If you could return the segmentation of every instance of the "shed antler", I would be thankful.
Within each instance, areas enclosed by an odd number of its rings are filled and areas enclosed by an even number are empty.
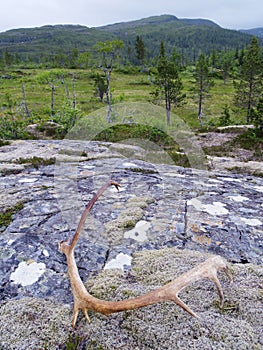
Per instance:
[[[74,255],[74,249],[84,225],[87,216],[95,203],[98,199],[109,186],[115,186],[118,190],[120,185],[113,181],[108,181],[93,197],[88,204],[83,213],[76,231],[71,242],[69,240],[59,242],[59,250],[66,255],[71,286],[74,299],[74,306],[72,326],[75,327],[79,311],[82,310],[87,321],[90,322],[88,314],[88,310],[96,311],[106,315],[122,311],[135,309],[164,301],[173,301],[194,317],[199,318],[178,296],[178,293],[189,284],[203,278],[207,278],[214,282],[217,288],[220,300],[220,307],[223,307],[224,299],[222,288],[217,276],[217,271],[223,270],[232,282],[232,277],[227,267],[225,259],[219,256],[215,256],[208,259],[204,262],[178,277],[171,282],[155,290],[137,297],[119,301],[107,301],[96,298],[89,294],[80,278]]]

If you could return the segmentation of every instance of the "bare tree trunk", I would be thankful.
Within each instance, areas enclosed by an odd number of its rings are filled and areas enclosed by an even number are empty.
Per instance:
[[[25,91],[25,87],[23,83],[21,87],[23,99],[23,104],[26,116],[29,118],[30,118],[30,115],[26,99]]]
[[[165,92],[165,96],[166,112],[166,122],[167,126],[170,126],[170,120],[171,106],[171,102],[169,96],[169,92],[167,91]]]
[[[55,87],[53,83],[51,85],[51,117],[53,117],[55,113],[54,107],[55,99],[54,97],[55,93]]]
[[[76,108],[76,101],[75,86],[75,76],[73,72],[72,77],[72,106],[75,111]]]
[[[203,115],[202,110],[203,94],[202,89],[199,93],[199,97],[198,110],[198,117],[201,129],[203,126],[202,119]]]
[[[253,90],[253,78],[251,78],[249,84],[248,102],[247,110],[247,114],[246,118],[247,120],[247,124],[249,124],[250,123],[251,115],[252,102]]]
[[[108,123],[110,123],[112,122],[111,117],[112,108],[111,107],[111,100],[112,98],[110,90],[110,77],[111,71],[108,71],[106,74],[106,80],[107,84],[106,93],[106,98],[108,107],[107,112],[107,119]]]
[[[166,109],[166,118],[167,126],[170,126],[170,109]]]

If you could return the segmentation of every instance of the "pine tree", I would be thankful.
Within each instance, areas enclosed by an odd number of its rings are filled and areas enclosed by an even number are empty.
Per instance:
[[[251,123],[251,114],[252,108],[256,106],[263,91],[263,74],[262,76],[263,63],[260,52],[260,48],[259,46],[258,39],[254,37],[251,42],[245,53],[239,76],[239,82],[235,82],[235,87],[236,91],[235,100],[236,105],[246,110],[246,119],[247,123]]]
[[[260,98],[256,107],[251,109],[251,119],[254,125],[263,132],[263,97],[261,98]]]
[[[165,51],[165,47],[163,42],[161,42],[159,55],[157,67],[157,72],[155,82],[155,84],[157,87],[154,93],[155,97],[160,99],[165,100],[166,112],[166,122],[169,127],[171,121],[170,117],[172,103],[176,107],[180,106],[183,102],[186,95],[182,93],[183,85],[179,73],[181,68],[175,59],[169,60],[166,55]],[[173,58],[175,58],[176,54],[174,49],[173,54]]]
[[[232,71],[233,71],[234,65],[234,53],[231,51],[226,51],[222,53],[221,53],[218,60],[218,66],[220,69],[221,70],[224,82],[225,85],[227,81],[227,79]]]
[[[203,102],[209,91],[211,86],[213,85],[213,82],[209,74],[209,68],[206,57],[203,53],[201,53],[196,63],[196,65],[194,75],[196,82],[196,89],[198,96],[198,117],[200,124],[201,128],[202,127],[202,123],[203,111],[202,113]]]
[[[144,60],[145,56],[145,45],[141,37],[139,36],[137,36],[136,39],[135,48],[136,52],[136,56],[139,61],[142,62]]]

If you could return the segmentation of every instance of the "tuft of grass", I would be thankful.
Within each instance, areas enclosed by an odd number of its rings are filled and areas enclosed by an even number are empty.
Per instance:
[[[13,206],[6,209],[1,213],[0,214],[0,227],[7,227],[12,221],[13,215],[14,215],[19,211],[23,209],[24,205],[22,202],[19,202]]]
[[[86,350],[87,348],[87,343],[88,337],[86,334],[78,332],[72,331],[69,335],[67,340],[65,343],[65,344],[59,346],[59,349],[66,350]]]
[[[218,309],[219,309],[222,314],[237,314],[237,316],[240,312],[240,305],[236,303],[225,301],[222,309],[220,306],[218,300],[214,300],[213,303],[214,307]]]

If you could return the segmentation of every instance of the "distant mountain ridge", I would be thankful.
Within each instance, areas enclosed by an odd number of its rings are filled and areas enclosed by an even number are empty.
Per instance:
[[[133,29],[141,27],[159,26],[166,25],[173,25],[177,27],[182,27],[186,25],[208,26],[215,27],[221,27],[211,20],[199,18],[195,19],[185,18],[179,18],[173,15],[161,15],[159,16],[153,16],[136,20],[124,22],[115,23],[102,26],[96,28],[100,30],[112,32],[116,32],[120,30],[126,30]]]
[[[255,36],[259,38],[263,38],[263,27],[257,27],[259,28],[244,29],[240,29],[241,32],[251,35]]]
[[[186,23],[189,25],[200,25],[215,26],[219,27],[220,26],[210,20],[204,19],[195,19],[181,18],[181,19],[173,15],[167,15],[169,14],[165,15],[153,16],[136,20],[116,23],[98,27],[96,27],[97,29],[109,31],[113,32],[119,29],[126,29],[139,27],[141,26],[158,25],[177,22],[177,24],[179,23],[183,25]]]
[[[132,21],[116,23],[103,26],[90,28],[82,25],[49,25],[33,28],[22,28],[9,30],[0,34],[0,56],[7,50],[11,53],[17,53],[23,58],[29,58],[34,61],[38,61],[45,56],[51,56],[60,53],[68,54],[70,50],[76,49],[80,52],[88,51],[94,53],[94,45],[99,41],[105,41],[119,39],[123,41],[128,54],[128,50],[134,50],[135,42],[138,35],[142,37],[147,51],[148,58],[153,58],[158,55],[161,41],[164,41],[168,52],[175,46],[191,60],[201,51],[208,54],[215,50],[238,49],[243,48],[251,42],[251,35],[261,34],[260,30],[253,29],[253,33],[225,29],[208,19],[192,19],[184,18],[180,19],[173,15],[167,15],[153,16]],[[263,44],[262,38],[259,44]]]

